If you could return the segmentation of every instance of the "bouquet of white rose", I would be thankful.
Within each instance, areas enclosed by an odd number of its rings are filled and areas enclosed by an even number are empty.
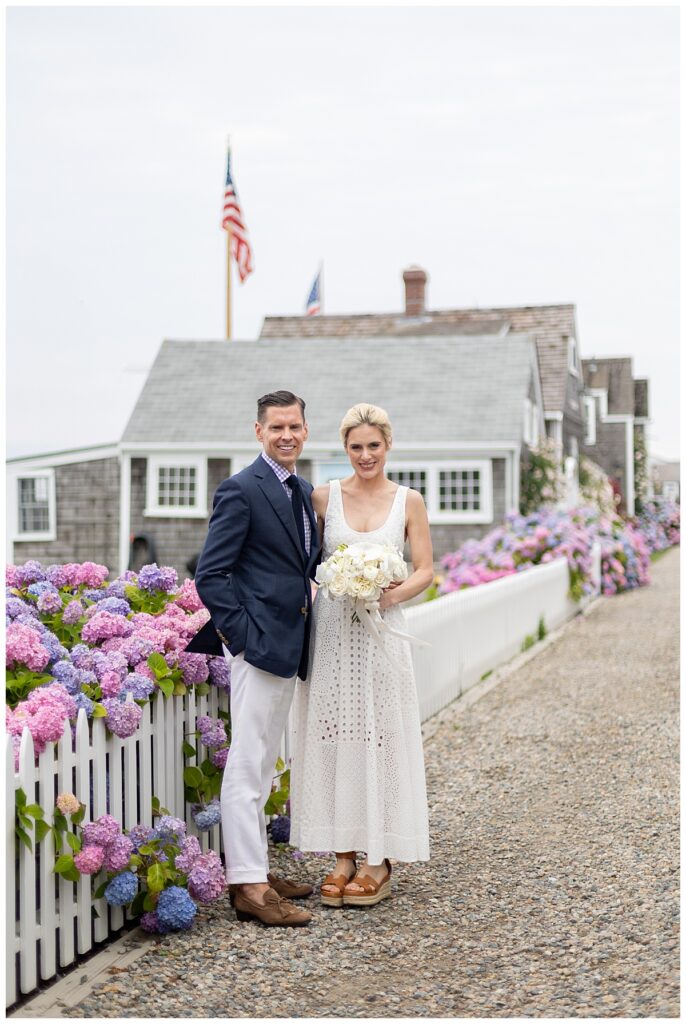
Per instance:
[[[390,627],[381,617],[379,609],[379,599],[384,589],[394,582],[399,583],[408,577],[407,566],[400,551],[390,544],[356,543],[351,545],[341,544],[332,555],[318,566],[315,578],[320,587],[326,594],[335,599],[351,598],[355,603],[351,621],[363,623],[371,632],[389,660],[394,663],[382,641],[381,634],[385,633],[424,646],[425,642]]]
[[[341,544],[332,555],[318,566],[316,574],[316,582],[333,598],[349,597],[367,604],[376,604],[383,590],[393,582],[401,582],[407,578],[407,566],[400,552],[391,545],[355,543],[351,545]]]

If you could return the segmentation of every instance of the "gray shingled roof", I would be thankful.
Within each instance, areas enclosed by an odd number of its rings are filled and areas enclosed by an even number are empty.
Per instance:
[[[338,425],[347,408],[364,400],[386,408],[393,422],[395,439],[398,443],[516,441],[521,440],[524,402],[535,367],[535,346],[529,336],[501,338],[489,337],[439,337],[369,338],[361,346],[359,338],[341,338],[327,343],[320,339],[259,339],[255,341],[164,341],[122,437],[122,443],[254,443],[255,400],[266,392],[287,388],[306,400],[311,440],[338,447]]]
[[[384,335],[401,335],[407,333],[427,335],[448,334],[455,336],[477,333],[488,335],[510,332],[514,334],[527,333],[535,336],[537,347],[545,411],[562,411],[566,408],[567,364],[567,337],[576,336],[575,307],[572,303],[547,305],[426,311],[420,318],[409,318],[400,313],[279,317],[265,317],[260,338],[339,337],[366,337]]]
[[[635,406],[634,385],[632,373],[632,357],[605,357],[583,360],[582,364],[585,387],[591,388],[606,389],[608,398],[607,410],[609,414],[624,414],[633,415]]]

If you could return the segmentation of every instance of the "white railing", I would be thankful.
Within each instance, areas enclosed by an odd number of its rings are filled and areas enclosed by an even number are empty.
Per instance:
[[[590,597],[578,604],[568,597],[569,575],[566,559],[561,558],[491,582],[452,593],[434,601],[410,607],[406,612],[408,631],[420,639],[429,641],[430,647],[412,647],[421,718],[425,721],[463,693],[488,673],[520,651],[525,637],[536,635],[541,617],[548,632],[577,614]],[[596,596],[600,587],[600,544],[594,546],[592,578]]]
[[[81,710],[73,738],[68,724],[60,742],[49,745],[36,759],[30,733],[24,729],[19,754],[19,770],[15,773],[12,743],[8,737],[6,753],[7,815],[6,846],[6,1006],[28,994],[124,925],[124,910],[91,899],[92,878],[85,876],[75,884],[53,874],[55,852],[51,834],[29,851],[14,834],[16,790],[22,788],[29,803],[40,803],[50,823],[58,793],[73,792],[86,806],[86,821],[109,812],[127,828],[139,823],[150,824],[153,795],[173,814],[186,820],[191,834],[197,834],[184,798],[182,742],[195,730],[195,717],[228,709],[228,695],[213,688],[209,696],[197,697],[192,689],[185,697],[164,698],[161,694],[144,708],[142,721],[135,735],[123,741],[107,732],[103,719],[89,721]],[[525,636],[536,634],[541,616],[550,631],[580,610],[567,596],[569,580],[566,560],[560,560],[407,609],[408,631],[432,644],[427,648],[412,648],[423,722],[521,649]],[[202,848],[221,851],[220,827],[200,834]],[[594,553],[594,581],[600,581],[600,547]],[[288,761],[288,729],[280,753]]]

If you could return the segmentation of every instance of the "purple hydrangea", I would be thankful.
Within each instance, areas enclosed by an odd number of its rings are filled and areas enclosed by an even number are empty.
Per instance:
[[[224,746],[227,742],[227,737],[224,722],[220,719],[214,719],[208,716],[199,716],[196,721],[196,726],[203,744],[209,748],[215,748]]]
[[[73,695],[77,694],[80,690],[80,681],[77,672],[70,661],[66,660],[56,662],[51,669],[52,675],[56,681],[64,685],[68,692]]]
[[[196,836],[188,836],[184,839],[181,851],[175,858],[175,865],[178,870],[188,875],[197,858],[201,855],[201,848],[198,840]]]
[[[61,644],[56,636],[44,626],[41,636],[41,641],[44,647],[48,650],[49,656],[49,664],[50,664],[69,657],[69,653],[65,647]]]
[[[188,890],[191,896],[202,903],[208,903],[218,898],[226,887],[226,880],[224,870],[219,856],[215,851],[211,850],[196,858],[188,877]]]
[[[126,659],[129,666],[135,666],[144,661],[155,651],[155,645],[151,640],[134,634],[130,637],[123,639],[120,650]]]
[[[150,591],[160,591],[170,592],[176,588],[178,583],[178,576],[176,570],[171,567],[158,567],[156,563],[152,563],[141,568],[138,573],[137,584],[139,588]]]
[[[35,560],[28,560],[21,566],[15,568],[15,574],[19,586],[26,586],[38,581],[45,580],[46,576],[40,562]]]
[[[208,660],[210,681],[219,689],[227,691],[230,689],[230,681],[231,677],[230,666],[226,659],[223,657],[210,657]]]
[[[213,765],[217,768],[223,770],[225,769],[229,752],[229,747],[225,747],[213,751],[210,758]]]
[[[115,614],[125,616],[129,615],[133,609],[125,599],[109,596],[99,602],[98,607],[98,611],[106,611]]]
[[[128,832],[128,836],[133,845],[134,852],[137,852],[140,846],[145,845],[153,836],[153,830],[150,826],[139,824],[130,829]]]
[[[101,702],[107,711],[106,724],[113,734],[121,738],[127,738],[135,733],[140,723],[143,712],[142,708],[132,701],[121,702],[116,698],[106,698]]]
[[[47,580],[53,584],[56,588],[60,589],[68,585],[68,576],[63,566],[59,564],[52,564],[45,569],[45,576]]]
[[[76,668],[89,671],[93,671],[95,663],[94,660],[94,651],[89,648],[86,644],[81,643],[76,645],[71,649],[70,658]]]
[[[189,929],[197,912],[197,906],[186,889],[178,886],[172,886],[162,891],[159,896],[156,911],[159,924],[162,928],[171,930]]]
[[[111,815],[106,814],[101,816],[93,822],[87,823],[83,826],[82,833],[83,845],[93,845],[105,847],[116,839],[121,833],[121,829],[118,821]]]
[[[138,891],[138,880],[135,874],[130,871],[125,871],[120,874],[116,875],[109,883],[104,893],[105,898],[110,905],[120,906],[124,906],[130,903],[135,897]]]
[[[141,915],[139,922],[141,927],[146,931],[150,933],[159,933],[161,930],[156,912],[152,911],[148,911]]]
[[[291,824],[289,816],[281,815],[273,819],[270,826],[271,835],[273,843],[288,843],[290,838],[290,830]]]
[[[126,676],[128,671],[128,663],[126,658],[120,651],[112,650],[105,652],[97,649],[93,654],[94,671],[100,681],[108,673],[116,673],[122,682]]]
[[[63,613],[62,618],[63,623],[68,626],[74,625],[84,616],[84,610],[83,606],[79,600],[71,600],[67,605]]]
[[[23,600],[15,596],[9,596],[6,601],[6,614],[10,619],[14,619],[18,616],[23,615],[29,615],[35,618],[37,617],[37,613],[34,607]]]
[[[62,599],[59,593],[55,591],[47,591],[39,596],[37,603],[37,608],[40,613],[50,615],[58,613],[61,609],[63,604]]]
[[[124,835],[119,835],[107,845],[105,849],[104,866],[107,871],[118,871],[128,866],[130,856],[133,852],[133,843],[130,838]]]
[[[58,594],[57,588],[53,584],[46,580],[42,580],[31,584],[26,588],[28,593],[37,598],[47,593]]]
[[[221,820],[221,806],[218,800],[213,800],[206,808],[192,808],[192,816],[196,827],[201,831],[208,830],[220,824]]]

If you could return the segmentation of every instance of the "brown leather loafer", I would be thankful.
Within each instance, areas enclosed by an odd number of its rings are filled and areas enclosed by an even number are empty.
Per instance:
[[[267,879],[271,887],[280,896],[289,900],[309,897],[314,891],[313,886],[305,883],[299,884],[290,879],[281,879],[269,872]],[[229,898],[231,906],[234,906],[236,893],[240,887],[238,884],[229,884],[228,889]]]
[[[241,888],[235,893],[234,907],[238,921],[245,921],[256,920],[268,927],[294,927],[307,926],[313,917],[309,912],[301,910],[289,901],[279,896],[271,887],[264,893],[264,905],[257,903],[246,896]]]

